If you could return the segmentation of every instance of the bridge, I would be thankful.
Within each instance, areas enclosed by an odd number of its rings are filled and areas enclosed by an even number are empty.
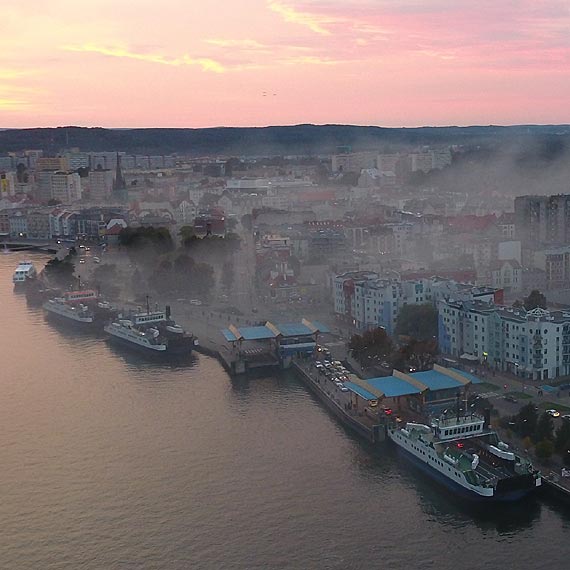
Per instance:
[[[56,253],[60,250],[62,246],[54,243],[46,242],[41,242],[33,240],[20,239],[16,240],[8,238],[9,239],[0,239],[0,248],[5,251],[9,252],[26,251],[38,251],[48,253]]]

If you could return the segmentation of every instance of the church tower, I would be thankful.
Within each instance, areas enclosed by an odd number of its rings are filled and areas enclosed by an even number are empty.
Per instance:
[[[121,161],[119,153],[117,151],[116,160],[116,167],[112,190],[113,197],[117,200],[121,202],[126,202],[128,198],[128,193],[125,180],[122,172],[121,165]]]

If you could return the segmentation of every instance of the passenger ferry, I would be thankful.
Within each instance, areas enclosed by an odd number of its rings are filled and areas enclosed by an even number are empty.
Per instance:
[[[542,484],[541,474],[534,468],[529,460],[516,454],[508,445],[500,440],[496,432],[489,427],[487,420],[476,415],[470,415],[463,417],[446,418],[445,416],[432,420],[429,425],[408,422],[404,427],[392,426],[388,428],[388,436],[399,448],[407,452],[426,473],[457,492],[469,498],[491,501],[510,501],[520,499]]]
[[[99,295],[95,290],[66,291],[63,296],[50,299],[42,305],[48,316],[56,317],[60,320],[74,324],[87,325],[93,327],[103,324],[114,317],[117,313],[109,303],[100,300]]]
[[[20,262],[14,273],[12,278],[14,286],[17,288],[23,287],[36,279],[37,275],[37,271],[35,267],[31,261],[26,260]]]
[[[126,318],[118,318],[106,325],[103,330],[109,335],[109,339],[131,348],[148,354],[165,355],[190,355],[193,348],[197,343],[193,335],[186,333],[183,328],[170,318],[170,309],[168,305],[165,311],[157,311],[151,312],[147,301],[147,311],[133,314]]]

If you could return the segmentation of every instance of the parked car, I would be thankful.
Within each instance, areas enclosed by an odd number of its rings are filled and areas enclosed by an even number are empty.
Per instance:
[[[552,417],[556,417],[554,418],[560,417],[560,412],[554,409],[549,409],[544,412]]]
[[[202,301],[201,301],[197,299],[191,299],[190,302],[191,305],[200,306],[202,305]]]
[[[504,396],[503,399],[512,403],[516,403],[519,401],[513,396],[508,394]]]

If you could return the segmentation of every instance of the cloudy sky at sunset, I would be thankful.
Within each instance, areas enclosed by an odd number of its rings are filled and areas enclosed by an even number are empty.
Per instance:
[[[399,126],[463,124],[570,123],[570,4],[569,0],[254,0],[27,0],[27,2],[2,1],[2,48],[0,52],[0,127],[76,125],[118,127],[184,127],[265,125],[306,123],[342,123]]]

